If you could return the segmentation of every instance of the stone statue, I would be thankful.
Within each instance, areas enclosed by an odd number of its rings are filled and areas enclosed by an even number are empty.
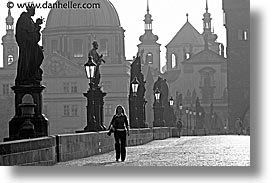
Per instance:
[[[42,18],[38,18],[35,23],[31,18],[35,13],[35,9],[31,7],[27,7],[27,12],[23,12],[20,16],[16,24],[16,41],[19,47],[19,55],[17,69],[17,73],[15,81],[15,85],[40,85],[40,81],[42,80],[42,75],[43,71],[40,67],[44,58],[42,46],[38,45],[41,36],[40,31],[43,20]]]
[[[97,65],[95,71],[95,75],[94,82],[95,86],[99,86],[98,85],[100,81],[100,73],[99,66],[103,63],[101,62],[105,63],[104,59],[103,58],[103,54],[99,55],[97,51],[98,47],[98,43],[95,41],[93,41],[92,46],[93,44],[93,48],[89,51],[88,57],[93,59],[93,60],[96,64]]]

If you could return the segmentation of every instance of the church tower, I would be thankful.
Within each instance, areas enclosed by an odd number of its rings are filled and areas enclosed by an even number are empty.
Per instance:
[[[8,15],[6,18],[6,36],[5,34],[2,38],[3,52],[3,67],[5,68],[16,60],[17,60],[18,56],[18,47],[15,38],[14,31],[14,27],[13,22],[14,24],[14,19],[11,15],[11,9],[12,7],[8,2],[7,7],[9,8],[8,11]]]
[[[210,49],[215,52],[223,56],[224,54],[224,49],[222,44],[217,42],[216,39],[217,41],[218,36],[211,31],[212,29],[211,21],[212,21],[211,15],[208,11],[208,1],[206,0],[206,6],[205,11],[206,11],[203,15],[203,32],[202,34],[204,38],[204,42],[206,42],[210,45]],[[204,43],[204,46],[208,46],[208,45]],[[214,31],[214,28],[213,29]]]
[[[142,64],[147,64],[154,69],[155,69],[158,71],[160,71],[160,45],[162,44],[157,43],[158,37],[158,36],[153,34],[152,31],[152,16],[149,12],[149,5],[148,0],[147,1],[147,14],[145,14],[145,20],[144,18],[145,26],[145,32],[139,39],[141,42],[138,46],[139,53],[142,53]]]

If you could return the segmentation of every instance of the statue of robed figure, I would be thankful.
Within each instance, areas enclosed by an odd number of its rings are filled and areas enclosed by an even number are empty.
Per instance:
[[[42,46],[38,44],[41,36],[40,31],[43,20],[42,18],[38,18],[35,23],[31,18],[35,13],[35,9],[32,7],[27,7],[27,12],[23,12],[20,16],[16,24],[16,41],[19,47],[19,56],[17,68],[17,73],[15,81],[15,85],[40,85],[40,81],[42,80],[42,75],[43,71],[40,67],[44,58]]]

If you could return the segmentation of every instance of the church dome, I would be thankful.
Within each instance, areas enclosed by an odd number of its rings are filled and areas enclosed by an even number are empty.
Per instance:
[[[87,4],[98,5],[97,7],[83,9],[85,8],[66,8],[68,9],[60,8],[52,8],[48,16],[46,24],[46,28],[58,28],[67,27],[65,28],[72,27],[79,27],[102,26],[119,26],[120,28],[120,22],[118,14],[115,8],[112,3],[108,0],[74,0],[73,3],[80,3],[82,6],[85,2],[87,6]],[[64,0],[59,0],[60,3],[67,3],[70,1]]]

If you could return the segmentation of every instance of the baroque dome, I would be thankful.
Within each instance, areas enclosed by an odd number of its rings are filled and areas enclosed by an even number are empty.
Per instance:
[[[112,3],[108,0],[74,0],[73,3],[79,3],[83,5],[85,3],[91,3],[91,4],[95,3],[100,6],[93,8],[87,9],[81,8],[66,8],[68,9],[62,8],[55,8],[51,9],[48,15],[47,21],[46,24],[46,28],[60,28],[79,27],[102,26],[119,26],[120,28],[120,22],[118,14],[115,8]],[[59,0],[60,3],[66,3],[69,1],[65,0]]]

